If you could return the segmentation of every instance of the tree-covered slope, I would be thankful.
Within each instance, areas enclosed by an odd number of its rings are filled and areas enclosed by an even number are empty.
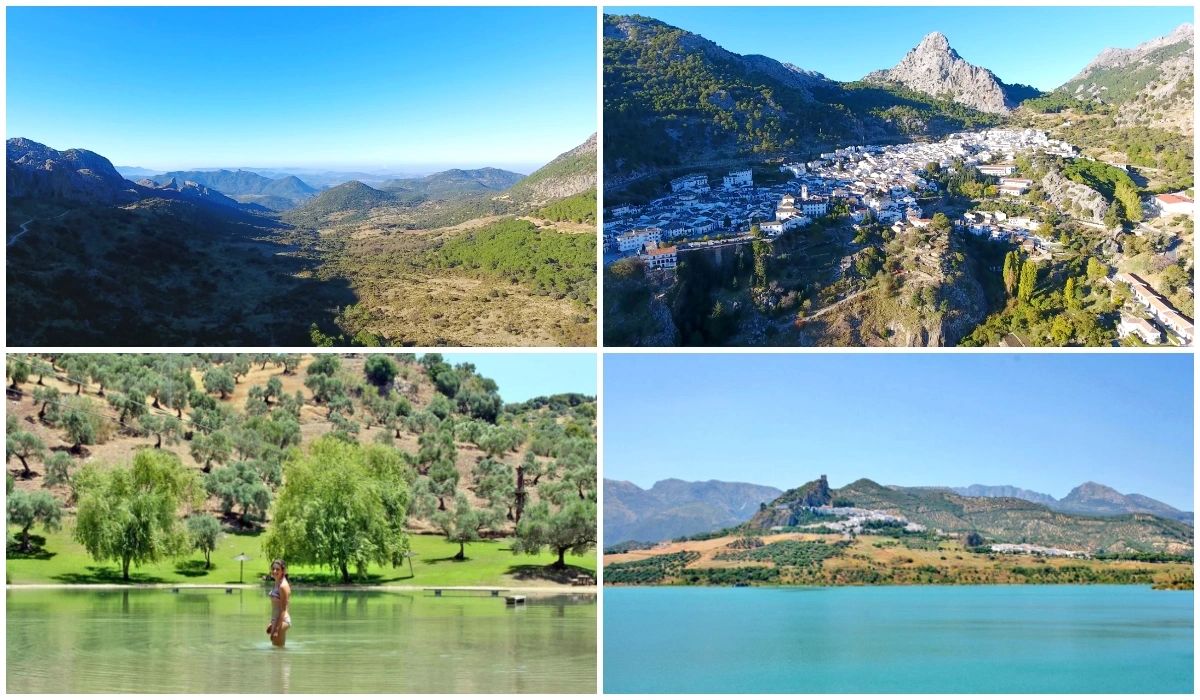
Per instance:
[[[815,150],[835,144],[889,140],[995,122],[996,118],[957,104],[889,85],[845,84],[763,56],[743,56],[729,52],[707,39],[645,16],[604,16],[605,166],[610,178],[643,169],[704,162],[712,159]]]

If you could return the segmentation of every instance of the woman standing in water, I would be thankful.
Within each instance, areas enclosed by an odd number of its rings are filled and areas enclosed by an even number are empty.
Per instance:
[[[271,575],[275,582],[275,586],[268,594],[272,601],[273,612],[272,620],[267,629],[267,633],[274,645],[278,647],[284,647],[287,632],[291,625],[290,615],[288,611],[290,600],[290,585],[287,580],[286,565],[282,559],[275,559],[271,565]]]

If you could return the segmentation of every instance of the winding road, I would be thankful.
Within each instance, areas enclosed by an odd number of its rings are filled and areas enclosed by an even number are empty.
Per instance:
[[[33,223],[34,219],[30,219],[20,225],[20,230],[14,237],[7,242],[7,247],[11,247],[24,235],[28,232],[28,227]]]
[[[32,218],[20,225],[18,233],[11,239],[7,242],[6,247],[10,248],[14,246],[20,238],[29,232],[29,226],[37,219]],[[69,213],[69,209],[51,218],[56,219],[61,218]]]

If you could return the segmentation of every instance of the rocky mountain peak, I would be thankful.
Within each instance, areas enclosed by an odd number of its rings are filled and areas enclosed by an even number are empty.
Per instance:
[[[926,35],[913,51],[919,53],[930,54],[928,53],[948,54],[955,58],[959,58],[958,54],[951,48],[948,38],[940,32],[935,31]]]
[[[971,64],[961,57],[950,45],[948,38],[939,31],[928,33],[894,68],[874,72],[865,77],[865,81],[898,83],[910,89],[936,97],[947,97],[961,104],[983,112],[1006,113],[1015,107],[1032,90],[1023,86],[1007,86],[989,70]]]

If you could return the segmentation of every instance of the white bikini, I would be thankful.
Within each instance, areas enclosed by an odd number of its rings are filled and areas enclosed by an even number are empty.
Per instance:
[[[273,599],[272,602],[273,608],[275,612],[272,619],[277,619],[279,615],[279,610],[282,604],[280,588],[279,584],[277,581],[275,587],[267,594]],[[283,622],[287,623],[290,628],[291,624],[290,613],[285,611],[283,614]]]

